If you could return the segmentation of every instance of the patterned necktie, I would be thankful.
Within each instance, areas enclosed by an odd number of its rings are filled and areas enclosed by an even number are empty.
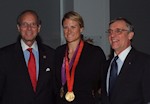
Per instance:
[[[28,63],[28,70],[32,84],[34,91],[36,91],[36,86],[37,82],[36,77],[36,64],[34,55],[32,51],[32,48],[31,48],[26,49],[30,52],[30,55]]]
[[[116,60],[118,59],[118,55],[117,57],[116,55],[111,65],[110,73],[109,82],[109,94],[110,96],[114,85],[116,81],[118,69],[118,66]]]

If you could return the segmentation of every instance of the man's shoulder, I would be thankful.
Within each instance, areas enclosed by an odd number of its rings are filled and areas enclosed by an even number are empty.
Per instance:
[[[2,47],[0,49],[1,52],[5,51],[9,51],[15,48],[13,47],[16,47],[16,43],[12,43],[14,44],[10,44]]]
[[[138,50],[134,48],[132,48],[131,51],[132,55],[135,55],[135,58],[144,59],[149,59],[150,61],[150,55],[141,51]]]
[[[41,51],[45,53],[46,55],[46,53],[49,54],[54,55],[55,53],[55,49],[53,48],[48,45],[41,43],[43,44],[38,45],[39,52],[40,51]]]
[[[50,50],[54,51],[54,47],[53,49],[51,46],[44,44],[42,44],[38,47],[40,48],[44,48],[46,50]]]

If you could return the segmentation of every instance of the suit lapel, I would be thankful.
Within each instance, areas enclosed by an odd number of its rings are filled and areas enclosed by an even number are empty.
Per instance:
[[[127,70],[132,68],[130,68],[132,64],[133,62],[134,64],[134,60],[133,60],[135,57],[135,53],[134,55],[135,51],[136,50],[132,49],[131,50],[127,56],[121,69],[119,76],[123,76],[121,75],[126,73],[126,71],[129,71]]]
[[[39,46],[39,74],[37,84],[36,92],[38,93],[38,92],[42,86],[43,84],[41,83],[45,81],[43,81],[44,79],[44,75],[46,74],[44,74],[46,70],[45,67],[46,59],[47,57],[45,52],[43,48],[39,45],[38,48]]]
[[[57,55],[55,59],[56,59],[57,63],[56,61],[57,65],[57,69],[56,67],[57,70],[54,70],[57,72],[54,72],[58,74],[56,75],[59,86],[60,88],[62,86],[61,75],[61,70],[64,56],[65,56],[66,45],[67,44],[63,45],[64,46],[60,48],[62,49],[57,50],[59,51],[55,53],[58,53],[55,55]]]
[[[107,83],[106,85],[107,81],[107,75],[109,67],[109,65],[111,61],[112,60],[110,60],[106,61],[106,62],[103,69],[104,69],[104,77],[102,77],[106,79],[104,79],[105,85],[104,83],[105,87],[105,91],[106,89],[106,87]]]
[[[20,81],[21,80],[25,83],[24,87],[25,86],[30,90],[32,90],[28,92],[33,92],[34,95],[34,92],[32,86],[32,85],[28,71],[28,70],[25,60],[21,45],[20,41],[19,40],[16,44],[14,49],[15,49],[14,53],[15,51],[14,56],[14,60],[15,58],[17,63],[16,64],[16,68],[18,71],[20,77]]]
[[[107,84],[107,75],[109,67],[109,65],[111,61],[111,59],[109,59],[109,61],[108,59],[104,65],[103,72],[103,76],[102,74],[103,77],[101,78],[105,78],[103,80],[103,86],[101,86],[105,89],[103,90],[105,95],[107,96],[107,86],[106,88]]]
[[[113,92],[116,92],[112,94],[112,99],[115,99],[115,95],[113,97],[113,94],[118,94],[117,93],[119,87],[122,82],[122,78],[124,75],[127,76],[126,72],[127,74],[129,70],[133,70],[132,69],[131,67],[134,62],[134,60],[133,60],[135,57],[135,51],[136,50],[132,49],[131,50],[127,56],[122,67],[120,72],[117,78],[116,83],[114,87]],[[119,91],[119,93],[120,93],[120,92]]]

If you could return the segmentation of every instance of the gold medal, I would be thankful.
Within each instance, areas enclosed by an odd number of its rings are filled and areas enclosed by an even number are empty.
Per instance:
[[[74,60],[73,65],[70,71],[70,67],[69,64],[70,66],[68,59],[68,53],[66,49],[65,58],[65,67],[67,84],[68,91],[65,96],[65,98],[68,102],[72,102],[75,98],[74,92],[73,91],[74,79],[76,67],[78,63],[80,57],[84,44],[85,43],[81,40],[77,49],[77,52]]]
[[[72,90],[71,92],[67,92],[65,96],[65,99],[69,102],[73,101],[75,98],[74,92]]]
[[[60,97],[62,98],[64,95],[64,90],[63,85],[60,90]]]

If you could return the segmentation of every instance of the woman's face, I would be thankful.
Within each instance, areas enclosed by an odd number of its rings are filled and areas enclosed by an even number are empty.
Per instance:
[[[81,39],[81,33],[83,30],[83,28],[81,28],[78,22],[70,19],[65,19],[63,23],[63,28],[64,36],[67,42],[69,43],[73,42],[78,41]]]

